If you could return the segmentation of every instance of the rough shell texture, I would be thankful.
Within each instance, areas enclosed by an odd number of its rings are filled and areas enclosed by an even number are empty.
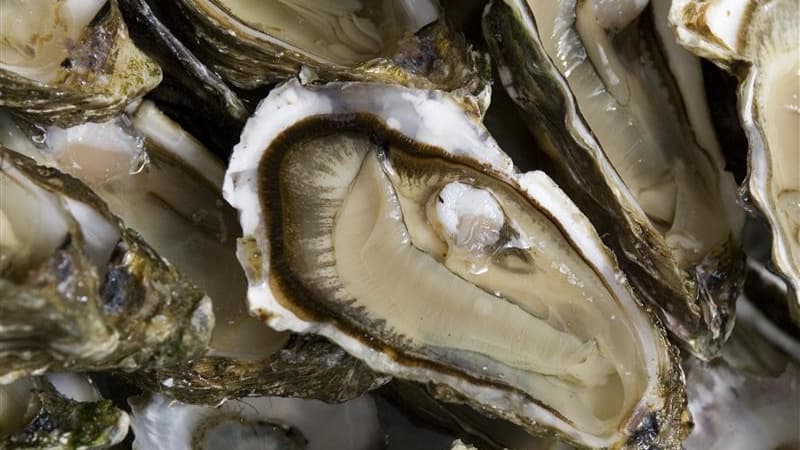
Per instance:
[[[48,369],[91,370],[121,369],[131,370],[143,367],[162,367],[194,358],[205,351],[214,323],[210,300],[179,274],[134,232],[126,228],[83,183],[54,169],[37,166],[34,161],[4,148],[0,148],[0,160],[3,172],[10,170],[21,174],[37,186],[64,199],[72,199],[86,205],[115,228],[120,237],[106,263],[98,267],[93,264],[83,244],[92,236],[84,236],[76,226],[63,240],[63,244],[37,267],[30,267],[12,277],[5,273],[0,281],[0,381],[6,383],[25,375],[41,373]]]

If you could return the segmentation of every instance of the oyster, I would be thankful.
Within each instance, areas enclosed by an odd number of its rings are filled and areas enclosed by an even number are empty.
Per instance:
[[[115,0],[4,0],[0,5],[0,106],[11,108],[37,122],[69,126],[89,120],[105,120],[119,113],[132,100],[142,96],[161,81],[161,72],[158,66],[136,48],[130,39]]]
[[[614,249],[635,287],[657,310],[670,331],[694,354],[704,359],[714,355],[730,333],[743,265],[739,247],[743,215],[736,204],[735,181],[727,172],[710,123],[698,61],[674,43],[666,22],[667,0],[623,2],[534,0],[494,1],[484,14],[484,33],[494,57],[499,61],[502,83],[527,116],[528,124],[541,147],[559,162],[572,197],[585,210],[609,246]]]
[[[88,123],[65,129],[50,126],[41,139],[48,145],[41,149],[13,123],[0,124],[0,130],[7,130],[4,140],[41,161],[75,176],[90,186],[127,225],[135,230],[158,252],[211,297],[216,322],[206,357],[155,370],[139,372],[133,376],[136,382],[152,390],[193,403],[217,403],[226,398],[257,394],[290,395],[340,401],[350,399],[385,382],[387,377],[376,376],[361,363],[322,338],[307,338],[274,331],[249,314],[246,304],[247,280],[236,258],[236,239],[241,233],[235,212],[221,197],[224,168],[202,145],[163,114],[150,101],[144,101],[130,117],[103,123]],[[328,376],[323,379],[313,376],[321,368],[327,368]]]
[[[8,383],[28,374],[39,374],[49,368],[74,370],[135,369],[143,366],[161,367],[198,356],[206,347],[214,322],[209,299],[181,276],[133,232],[127,229],[84,184],[56,170],[36,165],[35,161],[0,146],[0,383]]]
[[[6,385],[0,385],[0,449],[52,449],[56,448],[85,449],[105,449],[121,442],[128,432],[129,418],[126,413],[114,407],[110,401],[103,400],[86,378],[80,375],[52,373],[44,377],[26,377]]]
[[[327,404],[319,401],[276,397],[262,397],[228,401],[217,407],[189,405],[171,401],[158,395],[150,395],[129,400],[133,410],[132,428],[135,436],[133,450],[185,450],[230,448],[256,448],[290,450],[372,450],[380,448],[383,438],[380,430],[374,401],[368,395],[340,404]]]
[[[461,35],[453,31],[445,21],[438,3],[434,0],[403,1],[399,0],[366,1],[352,0],[333,2],[314,0],[285,0],[262,2],[235,0],[181,0],[168,7],[154,1],[148,2],[151,10],[127,1],[141,15],[156,13],[186,44],[193,53],[235,87],[250,90],[301,73],[307,78],[362,80],[392,82],[420,88],[435,88],[458,92],[480,109],[485,110],[489,101],[488,58],[472,50]]]
[[[519,174],[479,121],[446,93],[367,83],[336,83],[307,88],[293,80],[273,90],[246,125],[225,177],[224,196],[239,212],[244,235],[239,244],[239,258],[248,276],[250,309],[274,328],[324,335],[377,371],[396,377],[435,385],[438,398],[467,403],[489,414],[505,418],[536,432],[555,432],[578,444],[592,447],[654,445],[677,449],[686,431],[681,371],[661,330],[638,301],[589,222],[547,176],[540,172]]]
[[[749,174],[746,184],[751,198],[770,224],[773,236],[772,259],[792,289],[790,309],[796,322],[800,324],[800,150],[800,138],[797,131],[800,126],[800,4],[797,0],[745,1],[701,1],[675,0],[670,13],[670,21],[676,28],[680,43],[700,55],[731,71],[739,77],[739,115],[749,143]]]

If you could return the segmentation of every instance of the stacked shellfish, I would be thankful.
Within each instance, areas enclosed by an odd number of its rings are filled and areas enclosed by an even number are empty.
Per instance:
[[[800,446],[800,345],[797,341],[800,282],[800,16],[798,0],[502,0],[466,2],[423,0],[171,0],[3,0],[0,11],[0,448],[109,448],[121,443],[137,449],[416,449],[459,448],[773,449]]]

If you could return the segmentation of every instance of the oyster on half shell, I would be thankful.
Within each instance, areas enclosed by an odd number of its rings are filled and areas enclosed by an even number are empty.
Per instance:
[[[87,378],[79,374],[51,373],[44,377],[26,377],[6,385],[0,385],[0,450],[23,449],[33,450],[58,449],[105,449],[119,443],[127,434],[130,420],[128,414],[114,407],[110,401],[103,400]]]
[[[133,412],[132,428],[135,436],[133,450],[198,450],[230,448],[242,449],[295,450],[376,450],[382,448],[384,437],[380,431],[376,406],[372,398],[365,395],[343,403],[329,404],[316,400],[274,397],[259,397],[227,401],[217,407],[193,405],[173,401],[154,394],[129,399]]]
[[[130,101],[144,95],[161,81],[161,70],[156,64],[136,48],[130,38],[115,0],[4,0],[0,5],[0,106],[7,107],[39,123],[55,124],[69,126],[91,120],[107,120],[122,111]]]
[[[137,371],[131,378],[150,390],[193,403],[216,404],[226,398],[254,395],[287,395],[338,401],[350,399],[385,382],[387,378],[379,376],[323,338],[295,336],[273,330],[249,315],[246,300],[247,280],[236,258],[236,239],[241,234],[235,211],[223,200],[221,191],[224,168],[202,145],[163,114],[150,101],[145,101],[130,116],[104,123],[88,123],[65,129],[49,126],[42,137],[28,137],[20,126],[0,116],[0,141],[82,180],[129,226],[182,274],[194,282],[210,296],[216,320],[207,354],[203,357],[164,368]],[[327,370],[327,377],[313,376],[318,370]],[[33,144],[37,140],[47,143],[42,148]]]
[[[205,351],[214,323],[210,300],[153,251],[136,233],[128,229],[85,184],[54,169],[36,165],[33,160],[0,146],[0,383],[8,383],[28,374],[39,374],[48,369],[89,370],[131,370],[143,367],[162,367],[196,357]]]
[[[749,143],[749,174],[746,184],[750,197],[769,222],[773,236],[772,260],[792,289],[790,309],[796,322],[800,324],[800,133],[800,4],[799,0],[739,1],[709,0],[705,1],[675,0],[670,11],[670,21],[675,26],[680,43],[699,55],[705,57],[739,77],[739,115]]]
[[[207,66],[237,88],[252,89],[299,74],[310,79],[376,81],[401,84],[419,88],[448,90],[461,95],[482,111],[488,107],[490,87],[488,80],[489,63],[485,55],[475,51],[446,21],[437,0],[351,0],[331,2],[326,0],[286,0],[268,1],[234,0],[181,0],[167,7],[161,2],[149,0],[149,9],[141,2],[125,1],[140,14],[157,14]]]
[[[724,162],[715,137],[705,99],[699,61],[675,44],[667,24],[668,0],[636,1],[569,0],[496,0],[484,14],[484,34],[500,67],[500,78],[509,93],[525,113],[527,122],[541,147],[559,163],[565,188],[598,228],[606,243],[615,251],[636,290],[656,308],[668,329],[695,355],[707,359],[714,355],[730,333],[743,265],[739,242],[744,215],[736,204],[736,186],[732,176],[724,170]]]
[[[503,417],[538,433],[554,433],[586,447],[678,447],[686,432],[682,374],[661,329],[638,300],[590,223],[554,183],[541,172],[519,174],[482,125],[446,93],[367,83],[334,83],[308,88],[293,80],[273,90],[246,125],[225,177],[224,196],[239,212],[244,235],[239,244],[239,257],[249,280],[248,298],[252,311],[276,329],[324,335],[380,373],[436,386],[435,393],[440,399],[466,403],[490,415]]]

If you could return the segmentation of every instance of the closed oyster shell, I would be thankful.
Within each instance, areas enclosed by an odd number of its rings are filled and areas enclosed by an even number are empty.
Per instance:
[[[2,45],[0,49],[0,106],[6,107],[38,123],[69,126],[91,120],[98,121],[106,120],[120,113],[131,101],[144,95],[161,81],[161,70],[152,60],[138,50],[130,39],[115,0],[78,0],[69,2],[49,0],[5,0],[0,7]]]
[[[246,126],[226,174],[224,197],[239,210],[244,236],[240,241],[239,258],[248,276],[250,309],[272,327],[325,336],[380,373],[431,385],[434,395],[446,401],[466,403],[488,414],[515,422],[532,432],[554,434],[583,446],[640,448],[652,445],[678,449],[687,430],[681,371],[659,325],[640,304],[587,219],[543,172],[520,174],[477,119],[445,93],[366,83],[334,83],[310,88],[292,80],[272,91]]]
[[[670,20],[677,32],[679,42],[689,49],[737,75],[739,79],[739,115],[749,143],[749,173],[745,184],[750,198],[769,222],[773,234],[772,259],[777,269],[788,282],[793,293],[789,305],[795,322],[800,324],[800,150],[800,139],[797,131],[800,126],[800,16],[800,4],[797,0],[747,1],[695,1],[679,0],[672,3]]]
[[[654,307],[669,330],[692,353],[707,360],[717,352],[731,330],[743,266],[740,240],[744,214],[736,204],[736,189],[732,176],[724,171],[724,163],[709,119],[698,61],[673,43],[666,21],[666,1],[630,2],[523,0],[497,0],[487,8],[483,23],[485,36],[500,67],[499,74],[505,88],[521,108],[540,147],[559,163],[565,187],[598,228],[605,243],[614,249],[637,291]]]
[[[26,375],[43,373],[46,369],[91,370],[131,370],[143,367],[162,367],[197,357],[205,351],[214,323],[210,300],[162,259],[133,231],[125,228],[100,199],[83,183],[54,169],[38,166],[33,160],[0,146],[1,215],[0,251],[0,383],[8,383]]]

